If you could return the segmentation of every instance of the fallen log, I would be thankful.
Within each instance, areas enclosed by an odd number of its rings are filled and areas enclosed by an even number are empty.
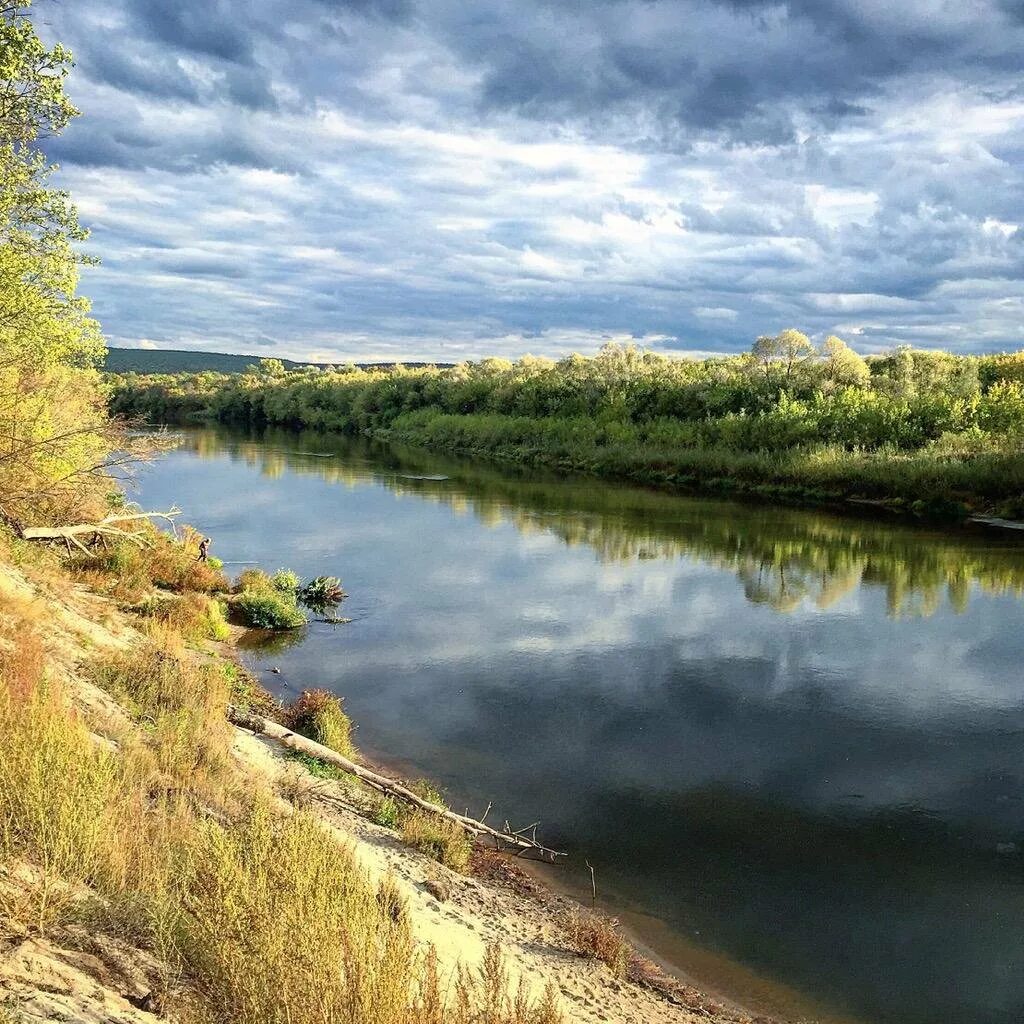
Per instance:
[[[144,531],[124,529],[121,524],[159,518],[172,523],[175,517],[181,514],[181,509],[174,507],[166,512],[132,512],[108,515],[97,522],[56,527],[25,527],[20,530],[21,539],[32,541],[63,541],[68,545],[69,551],[72,544],[87,554],[89,550],[78,538],[87,536],[92,538],[113,537],[124,539],[141,547],[147,547],[151,542]]]
[[[554,862],[556,858],[567,854],[545,847],[536,840],[536,825],[520,830],[513,830],[506,824],[506,830],[502,831],[492,828],[483,822],[426,800],[396,781],[381,775],[343,756],[332,749],[291,731],[278,723],[230,704],[227,709],[228,720],[236,726],[273,739],[288,748],[337,766],[380,792],[455,823],[473,835],[492,837],[498,849],[510,849],[520,856],[531,854]]]

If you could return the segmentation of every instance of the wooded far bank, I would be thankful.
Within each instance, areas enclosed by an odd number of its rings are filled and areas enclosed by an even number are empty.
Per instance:
[[[798,331],[762,338],[743,356],[703,359],[679,359],[611,345],[593,357],[492,359],[446,367],[285,371],[278,360],[263,360],[242,374],[111,375],[110,408],[117,416],[171,423],[218,421],[259,426],[268,424],[356,433],[492,458],[668,486],[814,502],[875,501],[929,515],[959,516],[977,510],[1013,517],[1024,513],[1024,352],[976,357],[900,348],[884,356],[864,359],[836,337],[817,349]]]

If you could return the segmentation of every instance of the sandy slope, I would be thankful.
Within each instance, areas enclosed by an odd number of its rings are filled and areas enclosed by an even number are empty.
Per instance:
[[[557,987],[566,1021],[647,1024],[702,1021],[735,1022],[750,1020],[740,1013],[702,1007],[698,992],[682,994],[689,1007],[637,984],[617,979],[605,965],[579,956],[561,946],[552,915],[565,900],[510,872],[506,879],[486,881],[457,875],[399,842],[392,833],[368,820],[357,810],[358,795],[341,784],[318,781],[268,742],[236,729],[233,749],[241,770],[266,780],[281,794],[280,806],[286,813],[297,803],[316,811],[375,877],[390,874],[406,898],[416,939],[436,948],[444,974],[451,976],[459,963],[471,967],[481,964],[487,943],[498,941],[504,949],[513,983],[520,977],[538,994],[549,981]],[[84,1024],[145,1024],[159,1019],[149,1001],[146,979],[153,972],[145,953],[80,934],[66,933],[45,941],[8,934],[0,914],[0,1007],[16,1007],[14,1021],[80,1021]],[[99,650],[123,647],[139,639],[131,623],[111,602],[63,582],[30,582],[18,571],[0,563],[0,613],[9,601],[45,601],[51,625],[46,637],[48,653],[98,734],[123,713],[108,696],[82,680],[78,671],[81,662]],[[0,895],[17,888],[18,878],[0,875]]]

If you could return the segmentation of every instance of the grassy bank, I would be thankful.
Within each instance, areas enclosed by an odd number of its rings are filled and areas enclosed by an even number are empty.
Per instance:
[[[226,580],[177,542],[158,536],[152,548],[62,562],[11,536],[0,537],[0,566],[36,580],[38,593],[60,593],[83,583],[134,611],[106,611],[107,624],[90,635],[63,636],[52,621],[62,607],[37,596],[5,597],[0,620],[0,859],[0,924],[5,934],[59,941],[83,932],[96,949],[110,941],[146,954],[150,1003],[181,1021],[321,1022],[549,1024],[559,1019],[552,992],[537,1000],[510,985],[497,946],[482,967],[443,979],[431,952],[414,941],[408,913],[386,878],[375,882],[315,815],[300,809],[284,815],[277,794],[240,770],[232,754],[233,731],[225,717],[227,702],[273,704],[231,660],[211,653],[205,642],[218,633],[209,608],[228,597]],[[348,721],[334,697],[307,693],[296,705],[278,711],[291,727],[352,754]],[[395,823],[413,844],[466,868],[468,840],[403,812]],[[188,609],[180,615],[152,615],[146,610],[157,591],[160,603]],[[60,635],[60,657],[51,647]]]
[[[254,425],[272,424],[360,433],[477,456],[625,479],[660,486],[757,495],[799,502],[873,501],[925,514],[958,516],[971,509],[1017,516],[1024,508],[1024,361],[1021,355],[973,357],[904,350],[865,361],[833,338],[819,352],[782,334],[778,339],[762,339],[748,356],[705,360],[672,360],[653,354],[610,348],[593,358],[573,357],[557,362],[527,358],[513,364],[496,359],[449,368],[284,372],[270,360],[242,375],[127,376],[111,378],[111,409],[119,415],[162,423],[209,419]]]
[[[450,900],[455,879],[476,876],[469,886],[491,886],[484,904],[491,909],[503,886],[530,893],[526,918],[515,927],[542,964],[546,957],[535,936],[546,932],[553,961],[588,991],[590,974],[573,977],[571,950],[612,986],[604,1019],[625,1019],[645,999],[650,1020],[672,1019],[672,1003],[720,1013],[701,993],[673,981],[632,950],[614,923],[537,889],[502,855],[477,847],[458,825],[380,795],[329,764],[291,755],[276,783],[239,758],[238,733],[226,721],[229,702],[273,716],[289,728],[358,760],[350,722],[336,696],[310,690],[281,707],[239,666],[224,643],[224,608],[245,592],[300,589],[293,574],[253,575],[232,586],[216,564],[196,562],[192,531],[179,540],[152,529],[145,547],[120,542],[90,555],[41,548],[0,529],[0,823],[0,932],[12,949],[86,950],[98,967],[80,996],[82,1014],[97,985],[135,989],[135,1005],[186,1024],[357,1021],[372,1024],[555,1024],[563,1018],[551,982],[508,969],[511,960],[494,938],[475,961],[439,960],[406,893],[389,872],[370,873],[353,850],[353,834],[326,823],[322,810],[338,800],[429,859],[427,899]],[[32,997],[9,995],[0,954],[0,1021],[41,1019]],[[444,796],[423,779],[406,784],[434,804]],[[444,940],[452,927],[450,910],[435,926]],[[483,922],[473,918],[467,926],[474,939]]]

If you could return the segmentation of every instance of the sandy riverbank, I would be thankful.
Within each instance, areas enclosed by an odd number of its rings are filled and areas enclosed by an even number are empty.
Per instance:
[[[456,874],[400,842],[393,832],[367,819],[357,793],[345,783],[318,780],[271,743],[234,728],[231,752],[237,769],[252,786],[265,786],[282,815],[292,814],[297,806],[312,810],[355,855],[372,878],[391,877],[404,900],[417,944],[435,949],[444,978],[453,979],[460,965],[474,971],[482,964],[488,945],[497,942],[505,952],[513,986],[519,979],[536,994],[551,982],[557,991],[566,1021],[642,1024],[707,1021],[732,1024],[755,1019],[738,1009],[718,1006],[697,991],[682,985],[662,985],[660,990],[618,977],[602,962],[583,957],[567,948],[556,921],[569,900],[492,858],[477,876]],[[18,1021],[100,1020],[114,1024],[156,1024],[160,1012],[145,1003],[146,951],[89,941],[90,937],[57,928],[44,937],[6,929],[7,939],[0,947],[0,1006],[16,1007]],[[44,644],[53,675],[61,680],[86,722],[99,724],[128,717],[111,697],[88,681],[82,667],[99,652],[129,649],[143,640],[134,620],[113,602],[51,573],[38,577],[3,564],[0,568],[0,601],[27,602],[43,606],[48,623]],[[9,874],[3,884],[17,887],[19,881]],[[223,648],[205,656],[224,656]]]

